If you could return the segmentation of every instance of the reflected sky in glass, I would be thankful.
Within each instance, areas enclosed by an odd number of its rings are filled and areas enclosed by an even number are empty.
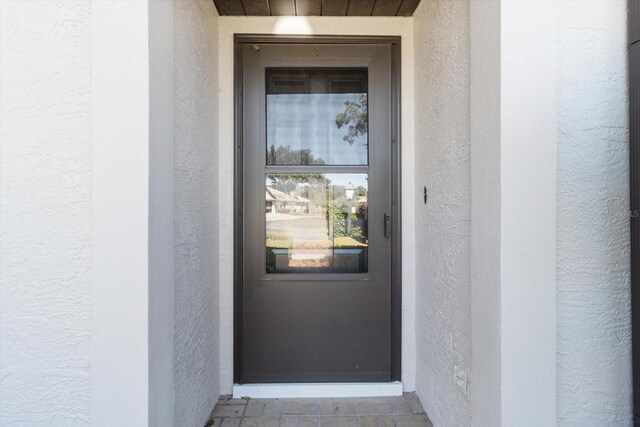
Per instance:
[[[266,97],[267,123],[267,165],[368,165],[368,77],[366,69],[351,68],[328,69],[316,68],[294,69],[267,69],[266,76],[267,93]]]
[[[361,99],[361,94],[326,94],[319,93],[315,94],[280,94],[267,96],[267,141],[269,164],[300,165],[311,164],[354,165],[366,165],[368,161],[368,134],[357,135],[352,143],[344,140],[348,133],[348,126],[337,127],[336,118],[345,111],[347,102],[358,103]]]

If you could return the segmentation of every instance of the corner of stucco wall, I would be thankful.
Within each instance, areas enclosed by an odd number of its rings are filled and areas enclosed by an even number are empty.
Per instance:
[[[174,31],[175,69],[174,86],[175,209],[174,216],[175,253],[175,382],[176,398],[175,425],[204,425],[218,399],[220,387],[219,291],[218,268],[218,133],[218,15],[212,0],[183,1],[174,0]]]
[[[600,0],[591,2],[575,1],[559,2],[557,29],[558,44],[557,89],[557,268],[557,401],[559,426],[588,425],[632,425],[629,239],[628,157],[627,14],[626,0]]]
[[[469,88],[469,1],[423,0],[414,15],[415,105],[415,184],[419,193],[427,186],[428,200],[426,206],[420,197],[416,204],[416,362],[416,388],[418,395],[434,425],[470,425],[471,412],[469,391],[455,384],[454,372],[456,368],[469,378],[471,371],[470,205]]]

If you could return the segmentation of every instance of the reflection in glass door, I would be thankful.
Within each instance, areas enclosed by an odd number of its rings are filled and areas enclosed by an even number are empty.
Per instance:
[[[266,68],[266,162],[268,166],[279,166],[282,172],[266,174],[266,273],[367,273],[367,260],[368,127],[368,70],[364,68]],[[347,165],[359,166],[360,173],[312,173],[322,171],[312,166]],[[283,173],[287,166],[308,166],[291,173]]]
[[[267,87],[267,165],[368,165],[368,126],[367,69],[266,69]]]
[[[268,174],[266,182],[266,273],[367,273],[368,221],[367,174]]]

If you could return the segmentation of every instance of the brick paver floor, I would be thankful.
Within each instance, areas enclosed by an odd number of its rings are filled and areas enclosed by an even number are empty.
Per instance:
[[[433,427],[415,393],[406,393],[402,396],[389,397],[298,399],[233,399],[229,396],[222,396],[214,409],[206,427]]]

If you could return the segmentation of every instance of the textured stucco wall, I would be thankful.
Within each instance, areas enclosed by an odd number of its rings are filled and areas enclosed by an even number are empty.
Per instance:
[[[428,190],[428,204],[419,197],[416,204],[416,383],[416,389],[426,411],[436,426],[462,426],[470,424],[470,401],[464,389],[457,386],[454,379],[454,366],[458,365],[469,372],[471,360],[470,215],[469,97],[469,5],[468,1],[423,0],[414,15],[415,89],[415,175],[416,193],[421,194],[424,185]]]
[[[88,425],[90,414],[90,384],[89,371],[91,322],[90,233],[91,204],[90,49],[89,3],[82,1],[51,1],[42,2],[0,1],[0,137],[2,141],[0,149],[0,424],[20,426],[55,425]]]
[[[217,227],[217,119],[217,15],[212,0],[192,1],[174,1],[174,78],[175,92],[174,107],[175,167],[174,171],[175,201],[175,386],[176,393],[175,426],[203,426],[219,395],[219,328]]]
[[[500,73],[496,72],[501,56],[500,0],[488,1],[471,1],[469,6],[470,22],[470,112],[471,226],[470,265],[471,287],[471,331],[473,376],[470,385],[472,426],[499,426],[502,414],[501,389],[502,375],[500,351],[501,343],[501,297],[500,293],[501,265],[500,243],[501,235],[501,179],[500,156],[501,129],[499,125],[501,112]]]
[[[174,3],[170,1],[150,1],[148,5],[149,37],[149,209],[148,257],[149,261],[148,311],[148,349],[149,425],[156,427],[173,427],[175,415],[174,362],[174,309],[175,305],[174,270],[175,247],[174,242],[174,182],[173,178],[174,162],[174,81],[174,42],[173,13]]]
[[[622,0],[603,0],[599,1],[559,1],[558,26],[558,69],[557,198],[557,297],[558,331],[557,356],[558,426],[631,426],[631,365],[629,283],[628,170],[627,76],[626,65],[626,2]]]

